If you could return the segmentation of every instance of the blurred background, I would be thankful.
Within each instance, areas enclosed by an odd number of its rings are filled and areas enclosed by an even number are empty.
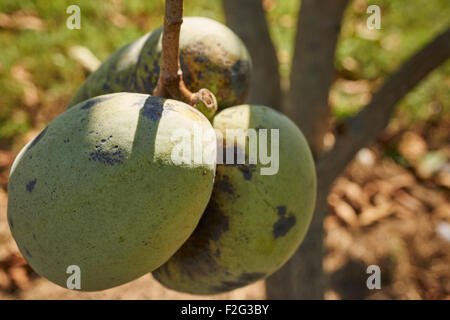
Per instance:
[[[328,198],[329,210],[325,223],[327,254],[323,266],[333,279],[326,295],[326,299],[450,299],[450,61],[434,71],[401,101],[389,126],[374,146],[361,151],[336,183]],[[71,97],[92,70],[115,50],[161,25],[163,21],[164,5],[163,0],[59,1],[2,0],[0,4],[0,293],[0,299],[69,298],[148,298],[153,299],[202,298],[179,294],[163,288],[148,275],[130,284],[100,293],[83,294],[62,289],[37,276],[25,263],[11,237],[6,219],[8,173],[13,160],[18,151],[56,116],[64,110]],[[406,59],[432,39],[450,23],[450,8],[448,0],[352,0],[346,11],[335,57],[336,75],[329,99],[335,120],[353,115],[369,102],[374,91],[385,77],[396,70]],[[279,61],[282,89],[288,91],[290,70],[300,0],[264,0],[263,5]],[[205,16],[226,23],[221,0],[185,1],[185,16]],[[265,295],[264,283],[260,282],[245,288],[209,298],[263,299]],[[381,290],[367,290],[365,269],[372,264],[379,265],[382,271]],[[381,29],[368,31],[366,26],[367,8],[371,3],[381,6]],[[73,3],[81,7],[81,30],[66,29],[67,7]],[[332,134],[325,139],[334,140]]]

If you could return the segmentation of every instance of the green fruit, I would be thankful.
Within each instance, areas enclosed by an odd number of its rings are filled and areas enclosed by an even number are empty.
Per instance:
[[[78,265],[81,270],[81,290],[89,291],[106,289],[131,281],[160,266],[182,245],[195,228],[210,198],[215,171],[216,141],[212,134],[212,162],[208,164],[176,164],[171,155],[175,147],[183,144],[172,139],[174,130],[181,129],[192,135],[194,127],[212,131],[212,126],[200,112],[181,102],[133,93],[116,93],[97,97],[76,105],[56,118],[33,140],[24,148],[14,162],[9,181],[8,217],[10,228],[20,250],[34,270],[42,276],[65,288],[70,274],[65,273],[69,265]],[[206,155],[206,141],[203,146]]]
[[[184,82],[191,91],[196,92],[202,88],[210,89],[216,97],[220,109],[245,102],[248,91],[251,62],[247,50],[241,40],[227,27],[213,20],[199,17],[189,17],[183,19],[180,36],[180,59]],[[162,53],[161,41],[163,28],[160,28],[148,34],[120,49],[113,54],[101,65],[99,69],[90,75],[75,95],[69,104],[71,106],[92,97],[107,93],[126,91],[152,94],[158,80]]]
[[[212,197],[195,231],[170,260],[153,272],[154,277],[167,287],[175,290],[197,294],[212,294],[232,290],[268,276],[283,265],[297,249],[306,233],[312,217],[315,204],[316,190],[316,180],[314,162],[308,144],[297,126],[285,116],[267,107],[251,105],[242,105],[223,110],[214,119],[214,127],[225,135],[225,129],[242,129],[244,133],[248,133],[250,128],[255,128],[258,133],[263,129],[279,129],[279,162],[278,173],[271,175],[263,175],[261,169],[270,165],[263,165],[259,158],[257,164],[249,164],[249,147],[238,141],[236,150],[245,150],[246,164],[218,164]],[[271,133],[267,130],[268,152],[276,141],[270,138]]]

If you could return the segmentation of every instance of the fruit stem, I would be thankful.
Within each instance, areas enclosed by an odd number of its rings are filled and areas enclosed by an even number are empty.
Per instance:
[[[183,21],[183,0],[166,0],[165,5],[164,26],[162,40],[162,60],[158,82],[156,87],[153,92],[153,95],[161,97],[168,97],[185,102],[194,107],[204,114],[208,119],[212,119],[218,107],[216,98],[210,90],[206,89],[200,89],[197,93],[192,93],[186,86],[183,80],[182,71],[180,66],[179,51],[179,41],[181,25]]]

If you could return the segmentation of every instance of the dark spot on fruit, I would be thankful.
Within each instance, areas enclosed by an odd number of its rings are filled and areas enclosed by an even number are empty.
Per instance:
[[[65,139],[64,142],[65,143],[69,143],[71,141],[69,139]]]
[[[245,180],[251,180],[252,176],[252,172],[249,166],[243,164],[239,164],[241,165],[238,165],[238,168],[242,173]]]
[[[253,273],[242,273],[236,280],[228,281],[222,281],[220,285],[214,286],[211,287],[211,290],[217,293],[222,292],[229,291],[242,287],[258,280],[264,277],[266,273],[255,272]]]
[[[246,60],[242,60],[240,59],[234,63],[231,69],[231,75],[230,73],[231,80],[231,84],[232,88],[235,93],[237,98],[241,100],[245,100],[247,93],[249,85],[250,62]]]
[[[148,245],[148,242],[146,241],[142,241],[143,245],[146,246]]]
[[[234,194],[234,188],[230,181],[228,176],[226,175],[220,176],[222,175],[218,175],[215,184],[215,188],[216,188],[222,192],[232,195]]]
[[[28,249],[24,247],[25,253],[28,257],[32,258],[32,256]]]
[[[37,238],[35,234],[33,232],[32,236],[35,241]]]
[[[105,93],[111,92],[111,87],[108,82],[109,82],[109,78],[108,76],[107,82],[103,84],[102,89]]]
[[[212,249],[209,241],[216,241],[220,239],[221,235],[229,230],[229,218],[220,209],[216,203],[212,200],[209,204],[195,230],[191,236],[175,254],[171,259],[176,265],[180,265],[183,273],[193,281],[204,279],[211,275],[217,274],[219,266],[217,265],[216,258],[217,250]],[[153,272],[153,276],[159,280],[164,277],[164,273],[167,266],[164,265]]]
[[[141,114],[148,119],[154,122],[158,121],[161,117],[162,116],[164,99],[150,96],[145,100],[143,108],[141,110]]]
[[[279,219],[273,226],[273,234],[275,239],[279,237],[281,237],[287,234],[291,228],[295,225],[296,221],[296,217],[295,216],[291,216],[287,217],[285,215],[281,215]]]
[[[97,98],[93,98],[84,102],[82,107],[81,108],[82,110],[86,110],[90,109],[96,105],[102,102],[111,99],[108,97],[95,97]]]
[[[36,177],[34,180],[29,181],[27,185],[26,186],[26,191],[31,192],[32,192],[34,188],[37,181]]]
[[[221,252],[220,249],[218,249],[216,250],[214,255],[217,257],[220,257]]]
[[[158,58],[153,61],[153,69],[152,69],[154,74],[159,74],[160,72],[160,68],[159,61],[161,57],[161,54],[158,54]]]
[[[197,73],[197,78],[199,81],[204,79],[205,78],[204,73],[202,70],[199,70]]]
[[[131,79],[134,84],[139,84],[138,92],[152,92],[156,86],[157,81],[160,70],[160,66],[159,66],[161,59],[160,60],[161,54],[154,54],[152,49],[147,53],[150,57],[154,55],[153,59],[150,63],[146,58],[145,62],[141,62],[141,57],[144,55],[142,54],[139,55],[139,59],[137,65],[139,70],[144,70],[145,72],[134,75],[136,76],[132,79]],[[133,80],[138,77],[140,81]],[[142,65],[144,66],[142,69]]]
[[[120,237],[119,238],[119,242],[123,243],[125,240],[122,236]]]
[[[285,215],[286,213],[286,206],[278,206],[277,209],[277,213],[279,217],[280,215],[280,217]]]
[[[190,69],[186,63],[185,62],[187,53],[183,52],[182,53],[180,56],[180,66],[182,70],[183,75],[183,79],[185,83],[188,87],[189,88],[193,81],[193,76]],[[193,89],[191,88],[190,88],[191,90]]]
[[[48,128],[49,127],[45,127],[39,134],[31,143],[27,149],[28,150],[29,150],[35,146],[44,136],[45,135]]]
[[[203,232],[207,233],[208,235],[207,239],[210,239],[214,241],[218,241],[223,233],[227,232],[229,229],[229,217],[222,212],[220,208],[216,202],[212,200],[209,203],[197,227],[199,229]]]
[[[122,152],[118,149],[115,150],[117,151],[104,151],[102,147],[102,146],[97,145],[96,147],[95,145],[95,151],[90,153],[90,157],[89,160],[96,161],[97,161],[104,164],[108,164],[111,166],[122,163],[124,158]]]

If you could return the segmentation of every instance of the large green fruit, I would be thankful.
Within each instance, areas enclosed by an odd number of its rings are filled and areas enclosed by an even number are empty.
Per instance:
[[[182,146],[184,142],[173,139],[175,130],[182,130],[191,136],[197,128],[213,131],[212,126],[200,112],[181,102],[132,93],[116,93],[93,98],[77,105],[55,118],[43,131],[22,150],[12,167],[9,183],[8,217],[10,228],[20,250],[34,270],[42,276],[64,287],[69,276],[66,271],[71,264],[81,268],[81,290],[102,290],[133,280],[161,265],[182,245],[195,228],[210,198],[215,171],[216,141],[213,133],[211,141],[201,145],[205,159],[204,164],[181,163],[172,155],[174,148]]]
[[[167,287],[176,290],[197,294],[212,294],[232,290],[268,276],[282,266],[297,249],[306,233],[311,220],[315,204],[316,190],[316,180],[314,162],[305,138],[295,124],[282,114],[267,107],[251,105],[242,105],[223,110],[214,119],[214,127],[224,134],[227,129],[242,129],[243,134],[248,134],[253,127],[259,135],[266,128],[269,153],[277,149],[276,138],[270,139],[270,129],[279,129],[279,161],[278,172],[270,175],[260,169],[270,167],[259,159],[257,164],[250,164],[249,144],[244,145],[239,139],[234,150],[238,154],[245,149],[246,164],[218,164],[212,197],[195,231],[188,240],[169,261],[153,272],[154,277]],[[258,150],[263,144],[262,139],[258,137],[260,144]],[[229,147],[233,145],[233,141],[229,141]]]
[[[189,89],[194,92],[204,88],[209,89],[216,97],[220,109],[245,102],[248,91],[251,62],[247,50],[241,40],[227,27],[211,19],[198,17],[189,17],[183,19],[180,36],[180,58],[184,81]],[[99,69],[90,75],[75,95],[69,104],[71,106],[92,97],[107,93],[126,91],[151,94],[157,83],[159,75],[162,48],[161,43],[163,29],[161,27],[120,49],[113,54],[101,65]]]

